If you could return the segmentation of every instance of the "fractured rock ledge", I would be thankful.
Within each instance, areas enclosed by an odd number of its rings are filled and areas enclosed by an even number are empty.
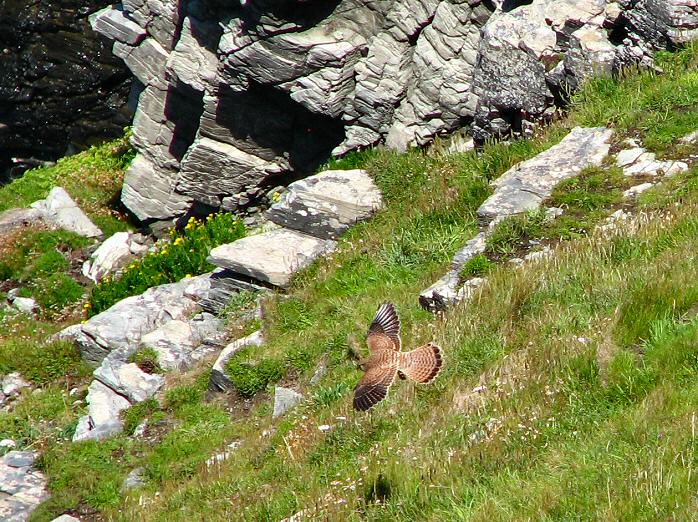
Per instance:
[[[557,184],[566,179],[576,176],[585,168],[599,165],[608,154],[610,147],[609,141],[614,131],[604,128],[586,128],[576,127],[558,144],[532,158],[517,165],[492,182],[496,190],[479,208],[477,212],[484,225],[492,224],[506,217],[537,209],[545,199],[549,197]],[[472,239],[455,255],[448,272],[434,284],[419,294],[419,300],[421,307],[434,312],[442,311],[470,297],[485,280],[476,277],[462,283],[460,273],[465,264],[473,257],[485,251],[487,238],[493,228],[488,226]]]
[[[222,245],[211,250],[208,261],[214,265],[228,269],[233,272],[245,275],[281,288],[286,288],[290,285],[291,279],[295,273],[308,266],[318,257],[333,251],[336,245],[334,241],[321,239],[293,230],[280,229],[240,239],[232,243]]]

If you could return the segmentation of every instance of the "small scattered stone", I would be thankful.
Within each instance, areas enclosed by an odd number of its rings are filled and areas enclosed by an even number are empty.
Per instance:
[[[623,192],[623,198],[632,198],[653,187],[655,184],[647,182],[632,187],[629,189]]]
[[[323,432],[327,431],[331,429],[331,426],[326,424],[325,424],[318,426],[318,429]]]
[[[122,487],[122,491],[128,491],[139,488],[143,487],[146,483],[145,474],[145,468],[139,467],[132,470],[125,479]]]
[[[291,389],[277,386],[275,387],[274,404],[272,417],[276,418],[282,415],[302,401],[303,395]]]
[[[0,449],[10,449],[15,448],[17,444],[14,440],[10,439],[2,439],[4,440],[0,440]]]
[[[23,313],[28,314],[32,314],[37,310],[38,306],[35,299],[31,298],[21,297],[15,297],[12,301],[12,305],[18,310]]]
[[[80,520],[70,515],[64,514],[52,520],[51,522],[81,522]]]

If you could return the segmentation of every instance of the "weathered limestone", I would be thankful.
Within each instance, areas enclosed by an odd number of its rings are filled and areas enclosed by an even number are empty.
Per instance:
[[[557,145],[529,160],[523,162],[506,172],[492,183],[496,188],[494,193],[479,207],[477,214],[486,223],[496,218],[525,212],[538,208],[544,199],[550,196],[554,187],[561,181],[577,175],[586,167],[600,165],[610,148],[609,141],[613,131],[605,128],[586,128],[576,127]]]
[[[534,123],[552,118],[557,101],[591,74],[610,74],[627,64],[651,65],[652,51],[687,42],[698,32],[698,9],[688,0],[646,0],[614,2],[609,0],[534,0],[530,2],[486,2],[482,0],[338,0],[329,4],[295,3],[292,9],[279,9],[271,2],[195,3],[127,0],[104,10],[93,17],[93,26],[115,41],[114,49],[145,87],[134,122],[133,141],[139,154],[126,176],[122,200],[143,222],[170,221],[197,207],[234,210],[253,205],[283,174],[311,172],[334,150],[336,154],[380,143],[402,150],[466,126],[477,141],[511,133],[530,133]]]
[[[382,206],[382,198],[380,192],[368,174],[362,170],[325,171],[305,179],[292,183],[279,202],[275,203],[268,212],[269,219],[277,224],[325,239],[335,239],[356,222],[368,218]]]
[[[320,239],[292,230],[280,229],[240,239],[234,242],[214,248],[209,255],[208,261],[217,266],[229,269],[237,273],[286,289],[290,284],[292,276],[300,270],[308,266],[318,257],[333,251],[336,245],[334,241]]]
[[[277,386],[275,388],[272,418],[276,418],[282,415],[303,401],[303,395],[291,389]]]
[[[0,519],[7,522],[25,522],[29,519],[32,512],[40,503],[48,499],[47,482],[43,474],[32,467],[37,454],[27,451],[10,451],[0,458]]]
[[[550,196],[555,186],[562,181],[577,175],[586,167],[600,165],[610,149],[609,141],[612,135],[612,130],[603,128],[584,128],[576,127],[559,144],[512,168],[494,181],[495,191],[480,207],[477,212],[484,225],[491,225],[506,217],[537,209],[546,198]],[[487,238],[492,230],[492,226],[487,226],[455,255],[449,271],[433,285],[420,293],[419,300],[422,307],[433,312],[442,311],[472,296],[478,287],[485,281],[481,278],[473,278],[463,282],[460,273],[465,264],[473,257],[485,251]],[[557,215],[559,208],[548,213],[552,219]],[[532,258],[537,258],[541,254],[535,253]]]
[[[102,235],[102,231],[94,225],[65,190],[60,187],[54,187],[49,193],[46,199],[37,201],[32,203],[31,207],[39,212],[44,220],[60,228],[88,237],[97,237]]]
[[[141,402],[152,397],[164,384],[164,377],[160,375],[144,373],[135,363],[126,363],[122,361],[114,359],[106,358],[102,365],[94,372],[94,377],[117,393],[125,397],[132,402]]]
[[[84,276],[98,282],[106,275],[114,272],[123,267],[137,255],[145,254],[149,248],[136,240],[137,235],[130,232],[118,232],[113,235],[104,241],[83,265],[82,271]]]
[[[123,423],[120,417],[120,412],[130,407],[131,403],[124,397],[120,395],[99,380],[93,380],[89,387],[86,400],[88,404],[88,414],[80,419],[73,437],[73,443],[85,440],[99,440],[120,432],[123,428]]]
[[[142,294],[124,299],[105,311],[90,318],[87,322],[69,327],[62,332],[62,338],[75,340],[81,352],[84,360],[96,366],[112,351],[122,349],[132,352],[137,349],[143,336],[167,322],[175,320],[183,320],[202,309],[197,300],[205,295],[210,288],[209,273],[201,276],[185,279],[179,282],[151,288]]]

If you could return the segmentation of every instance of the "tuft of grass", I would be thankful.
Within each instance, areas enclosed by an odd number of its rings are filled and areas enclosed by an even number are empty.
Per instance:
[[[233,355],[226,365],[225,370],[236,391],[245,397],[251,397],[256,393],[266,388],[269,383],[279,380],[283,375],[285,371],[285,365],[281,360],[274,358],[264,357],[254,360],[250,358],[251,349],[244,349]]]
[[[463,280],[474,277],[481,277],[486,275],[494,269],[496,265],[483,254],[478,254],[466,262],[463,266],[459,274],[462,281]]]
[[[550,221],[544,209],[539,209],[520,215],[511,216],[504,219],[498,223],[486,241],[486,253],[498,257],[511,255],[526,245],[528,240],[542,237],[546,224]]]
[[[157,373],[165,373],[158,361],[158,354],[152,347],[145,347],[138,350],[128,358],[128,363],[134,363],[143,371],[150,374]]]

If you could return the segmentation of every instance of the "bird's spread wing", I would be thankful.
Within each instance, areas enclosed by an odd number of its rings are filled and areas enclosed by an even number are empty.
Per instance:
[[[390,387],[394,382],[397,371],[397,361],[392,361],[370,366],[358,384],[355,389],[353,404],[355,410],[362,411],[367,411],[381,401],[386,398]]]
[[[428,383],[435,379],[441,370],[443,363],[443,357],[441,349],[434,344],[430,343],[411,351],[399,354],[400,356],[399,370],[411,379],[419,383]]]
[[[369,328],[366,341],[371,353],[379,352],[382,350],[388,350],[401,351],[401,342],[399,334],[400,326],[400,320],[392,304],[387,302],[380,306]]]

